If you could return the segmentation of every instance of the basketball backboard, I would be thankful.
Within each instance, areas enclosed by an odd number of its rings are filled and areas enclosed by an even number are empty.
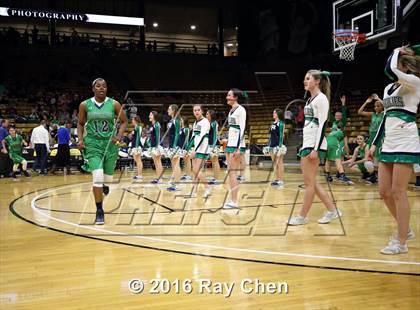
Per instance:
[[[358,31],[360,33],[365,33],[367,42],[380,39],[396,31],[397,29],[398,11],[400,4],[400,0],[340,0],[333,2],[333,34],[338,30],[344,30]],[[334,48],[333,46],[334,51],[338,51],[339,47],[333,39]]]

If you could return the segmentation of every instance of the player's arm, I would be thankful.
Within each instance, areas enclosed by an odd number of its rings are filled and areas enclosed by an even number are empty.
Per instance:
[[[49,130],[44,130],[44,137],[47,149],[48,154],[50,151],[50,135],[48,131]]]
[[[85,122],[86,124],[87,114],[86,109],[85,102],[81,102],[79,106],[79,110],[77,127],[78,143],[79,148],[82,149],[84,148],[84,142],[83,140],[84,136]]]
[[[217,136],[218,138],[218,124],[217,122],[213,122],[214,126],[213,124],[214,129],[213,132],[213,143],[212,147],[214,148],[216,145],[218,140]]]
[[[279,127],[279,144],[278,144],[280,148],[283,144],[284,136],[285,123],[281,121],[279,123],[278,129]]]
[[[28,146],[28,144],[22,137],[22,145],[26,146],[24,147]]]
[[[172,148],[176,148],[178,144],[179,139],[180,123],[180,119],[177,117],[176,117],[174,122],[175,128],[175,136],[174,141],[172,147]]]
[[[188,151],[190,150],[193,145],[194,141],[194,139],[193,134],[191,137],[190,134],[190,130],[189,128],[185,128],[186,131],[185,136],[184,149]]]
[[[368,112],[364,111],[365,107],[370,103],[371,103],[373,99],[373,95],[370,95],[358,110],[358,115],[361,115],[367,117],[372,117],[370,116],[374,113],[372,112]]]
[[[161,143],[160,138],[160,123],[156,122],[155,123],[154,125],[153,125],[155,129],[154,132],[155,130],[155,140],[157,144],[158,147]]]
[[[348,143],[348,137],[344,128],[343,129],[344,138],[343,136],[344,145],[344,149],[347,153],[348,155],[350,151],[350,149]]]
[[[342,104],[341,110],[342,114],[342,120],[343,126],[346,126],[347,120],[348,108],[346,106],[346,96],[344,95],[340,97],[340,100]]]
[[[405,48],[398,48],[393,51],[393,52],[392,56],[388,59],[385,71],[390,75],[397,81],[401,83],[409,86],[418,89],[420,88],[420,79],[416,76],[413,74],[408,74],[401,71],[397,68],[398,62],[398,58],[400,54],[404,55],[405,54],[409,54],[403,49]]]
[[[356,163],[356,159],[359,151],[359,148],[361,147],[357,146],[354,151],[352,157],[348,160],[343,162],[343,164],[349,164],[347,165],[352,166]]]
[[[127,117],[123,110],[121,109],[123,109],[121,105],[118,101],[114,100],[114,105],[115,113],[120,123],[120,125],[118,133],[114,138],[113,136],[113,142],[115,143],[121,140],[127,127],[128,123]]]
[[[237,146],[239,150],[239,148],[241,143],[244,139],[244,135],[246,123],[246,113],[245,109],[240,109],[242,110],[237,112],[239,112],[238,119],[239,117],[238,121],[240,129],[240,134],[238,139],[238,143]]]
[[[208,135],[210,127],[208,122],[202,122],[205,124],[202,124],[199,139],[199,143],[195,146],[194,151],[195,151],[200,147],[204,140],[206,136],[207,135]]]
[[[317,104],[318,114],[319,127],[317,131],[314,149],[315,151],[319,151],[322,144],[322,142],[325,136],[325,132],[327,125],[329,109],[329,106],[327,100],[326,102],[320,102]]]
[[[143,129],[141,125],[136,125],[138,126],[137,129],[137,134],[136,138],[135,145],[136,148],[141,146],[141,142],[142,132]],[[147,141],[146,139],[145,143]],[[146,145],[142,146],[145,147],[145,146]]]
[[[373,140],[372,144],[368,153],[369,154],[368,159],[373,158],[376,148],[377,144],[379,144],[384,136],[385,130],[386,115],[384,115],[384,116]]]
[[[3,139],[2,142],[2,152],[6,154],[7,154],[7,150],[6,145],[7,141],[6,143],[6,139]]]

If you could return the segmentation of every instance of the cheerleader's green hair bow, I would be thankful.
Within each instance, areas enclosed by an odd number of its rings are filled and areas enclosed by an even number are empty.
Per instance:
[[[420,56],[420,44],[416,44],[418,45],[414,45],[410,47],[413,51],[414,51],[415,55]]]

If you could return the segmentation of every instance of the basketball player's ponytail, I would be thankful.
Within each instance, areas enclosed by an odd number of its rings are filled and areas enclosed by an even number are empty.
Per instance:
[[[306,73],[313,76],[315,80],[319,80],[320,81],[319,86],[319,88],[323,94],[327,97],[328,101],[330,101],[331,93],[331,85],[329,77],[332,74],[328,71],[314,70],[310,70]]]
[[[322,71],[321,74],[320,89],[326,96],[328,100],[329,101],[330,101],[331,95],[331,85],[329,77],[330,76],[330,72],[326,71]]]
[[[248,93],[245,91],[241,91],[240,89],[236,88],[231,88],[233,89],[229,89],[233,92],[233,95],[237,98],[237,102],[240,104],[243,104],[248,102]]]
[[[414,74],[418,77],[420,77],[420,55],[419,57],[420,50],[419,45],[415,45],[417,46],[410,47],[406,46],[402,47],[403,52],[404,50],[404,55],[400,55],[398,60],[402,65],[407,67],[410,73]]]
[[[284,113],[282,109],[276,108],[274,111],[276,114],[279,120],[284,121]]]

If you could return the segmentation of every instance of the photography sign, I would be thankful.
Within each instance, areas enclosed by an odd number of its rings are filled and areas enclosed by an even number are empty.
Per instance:
[[[105,15],[87,14],[80,13],[60,12],[44,10],[37,10],[16,8],[12,8],[0,7],[0,16],[4,16],[22,18],[50,19],[59,20],[79,22],[100,23],[125,25],[142,26],[144,25],[144,18]]]

